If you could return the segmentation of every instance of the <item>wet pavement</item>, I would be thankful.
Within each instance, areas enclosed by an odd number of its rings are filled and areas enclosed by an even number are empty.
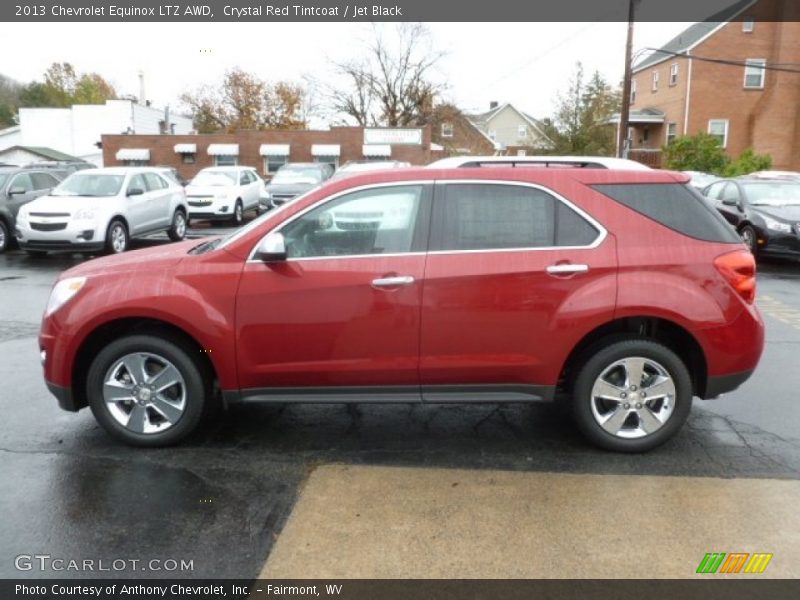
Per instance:
[[[84,259],[77,256],[51,256],[36,260],[14,250],[0,257],[0,408],[3,418],[0,428],[0,511],[0,577],[101,576],[255,577],[263,568],[312,472],[322,465],[402,467],[423,472],[433,469],[581,475],[612,478],[627,475],[656,477],[747,479],[758,489],[758,480],[800,480],[800,369],[800,261],[771,261],[760,266],[759,291],[767,325],[767,349],[756,374],[740,389],[716,401],[696,401],[688,423],[675,440],[649,454],[628,456],[599,451],[582,440],[558,405],[421,406],[399,405],[245,406],[232,410],[178,449],[136,450],[115,443],[101,431],[88,411],[72,414],[59,410],[43,384],[35,336],[51,284],[60,271]],[[124,570],[94,573],[15,570],[14,559],[19,555],[45,554],[66,559],[193,561],[191,570],[164,572],[126,563]],[[324,489],[314,488],[316,500],[338,501]],[[667,520],[653,520],[651,536],[670,526]],[[382,484],[386,495],[393,495],[392,482]],[[371,495],[364,503],[381,503],[381,496]],[[164,243],[153,239],[139,245]]]

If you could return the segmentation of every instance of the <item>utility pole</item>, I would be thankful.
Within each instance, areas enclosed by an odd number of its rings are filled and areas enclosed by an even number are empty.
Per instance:
[[[627,142],[630,107],[632,68],[632,49],[634,25],[634,5],[637,0],[629,0],[628,23],[625,59],[625,66],[619,127],[618,132],[618,157],[627,158]]]

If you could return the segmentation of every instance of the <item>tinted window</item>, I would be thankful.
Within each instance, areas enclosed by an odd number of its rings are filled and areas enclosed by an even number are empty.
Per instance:
[[[712,199],[719,199],[722,191],[726,184],[726,182],[718,182],[708,187],[704,192],[705,196]]]
[[[131,178],[127,189],[129,193],[131,189],[139,189],[146,193],[147,189],[143,175],[137,174]]]
[[[721,195],[720,200],[727,200],[735,202],[739,202],[740,196],[738,188],[735,184],[731,183],[727,183],[724,188]]]
[[[435,233],[431,250],[484,250],[514,248],[528,248],[562,246],[582,246],[591,244],[599,232],[582,217],[565,204],[546,192],[534,188],[510,185],[478,184],[448,184],[443,187],[443,193],[437,197],[434,220]]]
[[[250,182],[249,175],[246,171],[242,171],[240,175],[239,181],[240,185],[246,185]]]
[[[630,208],[648,217],[669,228],[688,236],[705,241],[731,243],[739,243],[740,240],[735,232],[714,208],[705,203],[702,197],[687,186],[679,184],[603,184],[592,186],[596,190]]]
[[[309,257],[403,253],[411,251],[417,218],[423,195],[423,185],[412,185],[381,188],[361,191],[348,194],[327,202],[303,215],[286,226],[282,231],[286,239],[287,255],[291,257]]]
[[[54,177],[47,173],[32,173],[31,177],[33,181],[34,189],[39,190],[53,188],[58,184],[58,180]]]

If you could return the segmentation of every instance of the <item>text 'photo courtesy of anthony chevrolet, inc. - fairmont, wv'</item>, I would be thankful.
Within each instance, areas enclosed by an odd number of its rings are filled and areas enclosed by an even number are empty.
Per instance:
[[[494,0],[490,3],[406,0],[390,3],[106,0],[0,4],[0,404],[0,600],[340,598],[344,600],[653,598],[697,600],[800,597],[800,4],[794,0]]]

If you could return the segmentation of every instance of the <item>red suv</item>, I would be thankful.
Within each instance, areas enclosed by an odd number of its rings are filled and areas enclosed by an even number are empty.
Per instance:
[[[644,451],[672,437],[687,418],[693,396],[710,399],[739,386],[755,369],[763,348],[763,324],[755,305],[755,260],[721,216],[686,185],[687,176],[663,171],[626,171],[589,168],[496,168],[409,169],[370,173],[330,182],[225,237],[179,243],[91,261],[64,273],[52,290],[39,341],[47,384],[63,409],[75,411],[88,405],[102,426],[125,443],[148,446],[176,443],[193,431],[214,406],[248,402],[309,403],[332,402],[525,402],[569,398],[578,427],[595,444],[618,451]]]

